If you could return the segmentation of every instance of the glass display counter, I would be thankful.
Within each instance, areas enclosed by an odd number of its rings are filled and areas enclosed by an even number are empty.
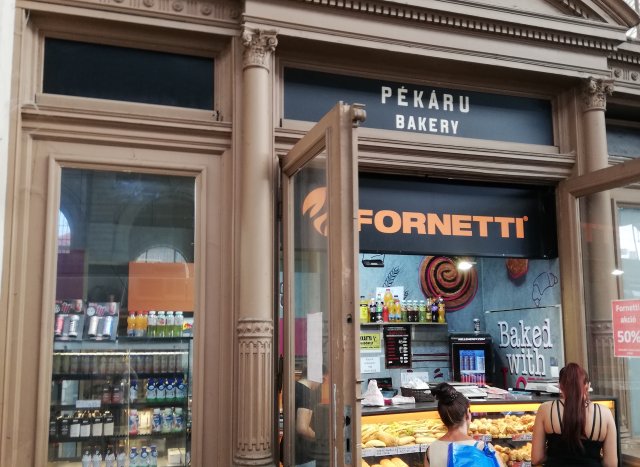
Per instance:
[[[428,402],[412,404],[380,407],[362,407],[362,467],[392,465],[396,467],[422,467],[424,455],[429,445],[446,432],[437,411],[437,403]],[[473,417],[470,427],[470,434],[478,440],[491,442],[508,467],[531,467],[531,444],[535,415],[540,404],[554,398],[542,396],[525,395],[523,399],[505,399],[475,400],[471,401],[471,410]],[[611,410],[615,419],[616,415],[616,399],[609,397],[592,396],[592,400]]]

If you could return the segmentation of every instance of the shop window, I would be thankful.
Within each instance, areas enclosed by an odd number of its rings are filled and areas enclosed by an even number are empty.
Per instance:
[[[138,262],[150,263],[154,262],[173,263],[185,263],[187,262],[184,256],[175,248],[168,246],[158,246],[147,249],[135,259]]]
[[[62,211],[59,211],[58,232],[58,254],[66,254],[70,253],[71,237],[71,232],[69,223],[66,217]]]
[[[72,41],[49,38],[45,38],[43,92],[55,94],[164,105],[209,110],[213,109],[214,62],[212,58]]]

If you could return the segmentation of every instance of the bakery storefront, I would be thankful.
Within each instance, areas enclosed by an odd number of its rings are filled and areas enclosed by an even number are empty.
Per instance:
[[[377,465],[421,465],[424,450],[443,432],[427,384],[454,382],[473,399],[473,435],[496,444],[510,467],[528,466],[532,422],[539,403],[557,396],[557,374],[565,363],[576,360],[590,370],[595,400],[613,412],[618,425],[620,465],[638,465],[640,428],[637,358],[640,353],[638,244],[640,197],[638,64],[640,48],[625,35],[640,19],[623,1],[529,2],[519,10],[501,0],[453,4],[449,2],[245,1],[104,2],[59,0],[16,3],[11,111],[2,293],[4,315],[0,464],[68,467],[86,465],[257,466],[294,465],[313,460],[316,466]],[[313,443],[304,442],[296,430],[296,391],[304,381],[313,383]]]

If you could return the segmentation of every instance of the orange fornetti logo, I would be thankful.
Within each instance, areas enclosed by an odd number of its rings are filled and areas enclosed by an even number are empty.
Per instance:
[[[489,225],[498,225],[501,238],[525,239],[525,223],[529,220],[528,216],[519,217],[503,216],[486,216],[467,214],[428,213],[418,212],[399,212],[391,210],[383,210],[359,209],[358,216],[358,227],[360,232],[364,225],[369,225],[381,234],[436,235],[459,237],[489,237]],[[328,229],[328,215],[326,207],[327,197],[326,187],[319,187],[310,192],[304,199],[302,209],[303,216],[308,212],[316,231],[326,237]]]
[[[317,232],[324,236],[328,235],[328,213],[326,207],[327,195],[327,191],[326,187],[320,187],[311,191],[304,199],[302,207],[302,215],[306,214],[308,210],[314,227]]]

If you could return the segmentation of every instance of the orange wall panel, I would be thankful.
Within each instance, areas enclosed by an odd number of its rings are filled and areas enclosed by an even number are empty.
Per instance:
[[[143,310],[157,310],[194,311],[194,263],[145,263],[129,262],[129,277],[128,310],[134,311]]]

